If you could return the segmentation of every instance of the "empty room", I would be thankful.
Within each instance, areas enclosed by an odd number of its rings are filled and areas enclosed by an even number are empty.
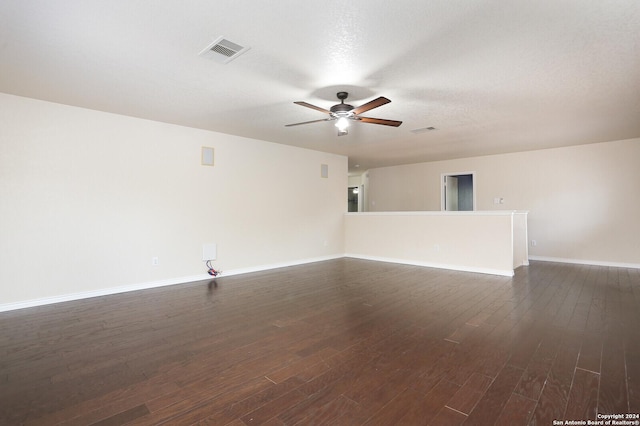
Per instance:
[[[640,424],[640,3],[635,0],[448,1],[201,1],[3,0],[0,4],[0,425],[499,425]]]

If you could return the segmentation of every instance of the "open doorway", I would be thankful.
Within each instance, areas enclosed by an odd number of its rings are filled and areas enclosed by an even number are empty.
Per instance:
[[[441,185],[441,210],[446,211],[474,211],[476,206],[475,197],[475,179],[474,172],[467,172],[465,173],[452,173],[442,174]]]
[[[348,212],[357,212],[359,211],[358,206],[359,202],[359,187],[355,186],[353,187],[349,187],[348,190]]]

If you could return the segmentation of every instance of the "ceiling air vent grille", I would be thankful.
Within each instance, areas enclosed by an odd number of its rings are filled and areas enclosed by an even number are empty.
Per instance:
[[[422,128],[411,130],[412,133],[416,134],[423,133],[431,131],[438,130],[434,127],[425,127],[423,128]]]
[[[236,58],[249,49],[249,47],[244,47],[228,40],[222,37],[221,36],[199,53],[201,55],[210,58],[222,63],[227,63]]]

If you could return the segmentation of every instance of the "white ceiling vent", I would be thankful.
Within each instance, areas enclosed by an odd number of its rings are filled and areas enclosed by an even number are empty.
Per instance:
[[[250,47],[243,47],[222,37],[220,37],[199,53],[199,55],[210,58],[222,63],[228,63],[250,49]]]

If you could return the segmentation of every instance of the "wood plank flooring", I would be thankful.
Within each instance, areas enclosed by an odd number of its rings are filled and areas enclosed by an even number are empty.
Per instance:
[[[514,278],[457,272],[344,258],[318,263],[123,294],[0,313],[0,424],[7,425],[298,425],[551,425],[554,420],[594,420],[598,414],[640,413],[640,270],[537,262],[517,270]]]

